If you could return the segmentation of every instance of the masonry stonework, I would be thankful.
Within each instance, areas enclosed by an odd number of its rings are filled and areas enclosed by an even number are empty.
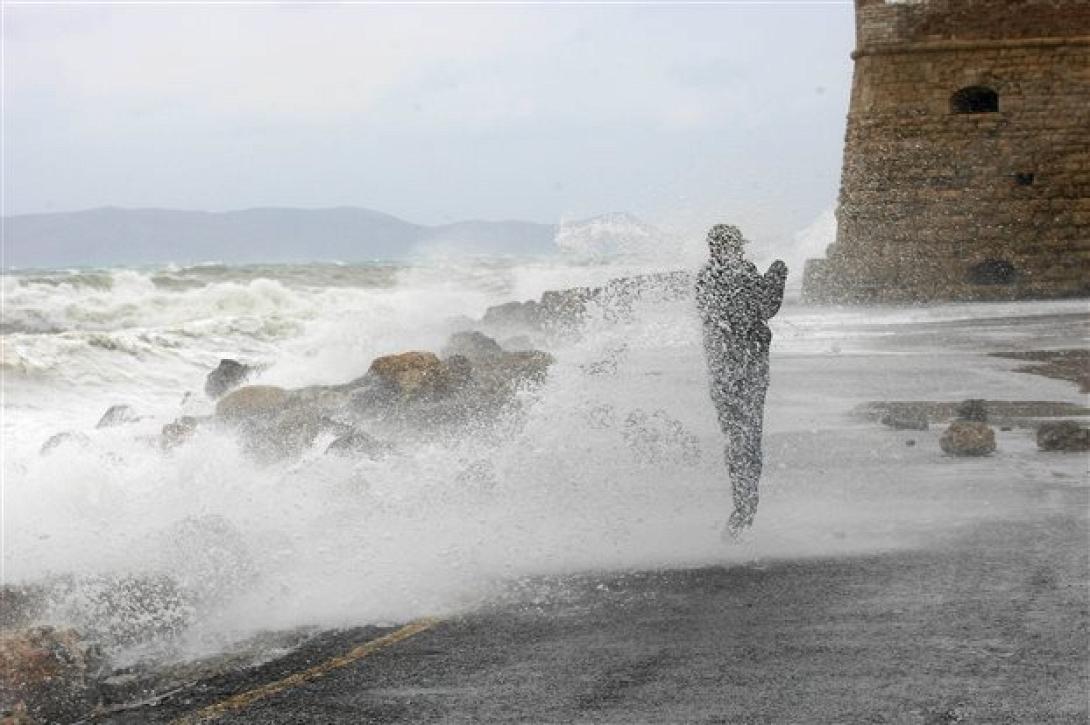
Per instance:
[[[848,117],[836,240],[823,260],[810,260],[805,271],[804,296],[811,301],[860,302],[1043,298],[1090,296],[1090,0],[856,0],[857,44],[850,111]]]

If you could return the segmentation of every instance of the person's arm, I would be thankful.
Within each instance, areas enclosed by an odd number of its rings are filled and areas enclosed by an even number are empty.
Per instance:
[[[702,316],[707,316],[710,312],[714,304],[714,298],[717,292],[715,288],[715,282],[709,266],[705,265],[696,276],[695,288],[695,292],[697,307]]]
[[[762,313],[765,320],[772,318],[779,310],[782,303],[787,272],[786,263],[777,259],[763,276],[762,285],[763,296],[762,303]]]

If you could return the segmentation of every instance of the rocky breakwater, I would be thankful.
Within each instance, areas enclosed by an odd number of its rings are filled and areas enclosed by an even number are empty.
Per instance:
[[[199,446],[206,435],[230,435],[260,465],[323,449],[329,455],[379,459],[422,442],[495,432],[500,421],[517,421],[528,399],[519,394],[543,383],[555,358],[540,350],[509,350],[479,331],[453,333],[439,352],[412,350],[375,358],[360,377],[342,384],[293,388],[255,384],[224,390],[224,385],[209,386],[215,409],[204,415],[183,415],[163,426],[160,435],[150,442],[169,456],[181,447]],[[249,554],[230,522],[215,515],[185,520],[165,532],[160,547],[168,558],[170,575],[136,573],[105,577],[67,576],[0,588],[0,723],[72,722],[123,697],[125,701],[149,695],[142,688],[117,694],[115,682],[129,676],[111,671],[112,654],[153,641],[169,641],[226,599],[245,589],[256,573],[249,561]],[[42,448],[45,456],[66,445],[93,445],[90,435],[75,430],[54,436]],[[128,426],[142,419],[127,406],[114,406],[103,417],[101,427]],[[221,363],[217,370],[240,372],[237,366]],[[230,381],[244,384],[253,368]],[[479,478],[489,472],[473,471]]]
[[[624,320],[632,314],[633,306],[640,301],[652,302],[685,299],[693,295],[693,277],[688,271],[674,271],[616,278],[599,287],[581,287],[545,291],[538,300],[514,301],[488,308],[479,322],[481,329],[499,338],[526,333],[561,337],[577,335],[588,317],[596,315],[607,321]]]
[[[543,382],[554,357],[540,350],[507,350],[482,332],[466,331],[453,334],[440,353],[416,350],[374,358],[365,374],[344,384],[290,389],[267,385],[248,385],[231,390],[217,401],[214,414],[206,417],[183,416],[163,427],[159,445],[166,451],[188,442],[197,430],[212,427],[237,434],[245,450],[260,460],[274,460],[298,455],[327,435],[327,451],[344,455],[362,454],[376,459],[421,435],[450,434],[481,429],[494,423],[505,411],[517,407],[516,392]]]
[[[521,414],[534,397],[522,395],[545,383],[554,356],[536,347],[579,332],[589,317],[623,321],[637,301],[681,299],[691,294],[691,278],[684,272],[614,280],[604,286],[545,292],[539,300],[496,306],[449,338],[438,351],[409,350],[373,359],[361,376],[341,384],[288,388],[257,383],[262,368],[225,359],[208,375],[204,392],[215,408],[202,410],[191,392],[183,398],[183,412],[148,441],[168,456],[181,447],[200,446],[206,435],[232,436],[260,464],[322,451],[329,455],[379,459],[444,437],[503,435],[524,418]],[[73,721],[116,703],[147,697],[162,688],[158,675],[145,679],[111,668],[111,657],[126,647],[174,638],[225,599],[244,589],[257,573],[230,522],[215,515],[185,520],[164,533],[163,549],[170,554],[169,574],[123,573],[110,577],[62,577],[0,589],[0,723]],[[624,419],[625,440],[652,459],[675,454],[687,461],[698,454],[690,437],[660,411]],[[126,427],[149,419],[145,413],[119,404],[103,414],[99,427]],[[93,446],[93,432],[65,431],[50,438],[41,449],[45,456],[65,446]],[[492,484],[495,475],[487,461],[477,461],[458,475],[458,480],[482,486]],[[496,336],[512,335],[501,344]]]

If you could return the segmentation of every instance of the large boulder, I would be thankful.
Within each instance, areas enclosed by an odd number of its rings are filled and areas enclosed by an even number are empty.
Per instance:
[[[542,351],[533,350],[508,353],[474,364],[471,385],[468,393],[479,402],[481,410],[494,408],[493,403],[502,403],[523,386],[542,383],[546,377],[549,366],[554,362],[553,356]]]
[[[540,351],[501,352],[480,357],[473,363],[465,355],[455,354],[441,361],[431,353],[413,352],[379,358],[372,364],[370,373],[354,383],[351,406],[356,416],[370,417],[380,426],[406,427],[402,432],[462,426],[471,421],[484,422],[492,420],[513,401],[513,396],[520,388],[543,381],[553,357]]]
[[[538,302],[533,300],[523,302],[510,302],[490,307],[486,309],[481,321],[486,327],[508,331],[515,330],[541,330],[543,313]]]
[[[315,402],[315,398],[305,396],[299,391],[288,391],[275,386],[247,386],[227,394],[217,403],[215,419],[233,428],[239,435],[245,451],[258,460],[273,461],[300,454],[315,441],[320,433],[328,428],[336,429],[338,425],[327,417],[323,408]]]
[[[1081,452],[1090,451],[1090,429],[1082,426],[1074,421],[1059,421],[1044,423],[1038,427],[1036,437],[1038,448],[1043,451]]]
[[[290,394],[281,387],[266,385],[256,385],[243,387],[228,394],[217,403],[215,411],[216,418],[221,421],[230,423],[271,417],[285,409],[289,405]]]
[[[94,681],[103,664],[101,653],[97,648],[86,643],[75,630],[44,626],[6,632],[0,636],[0,711],[12,722],[71,722],[90,714],[98,699]]]
[[[441,352],[444,358],[449,358],[453,356],[461,356],[472,362],[486,360],[503,355],[504,350],[494,339],[478,331],[463,331],[452,334]]]
[[[319,409],[309,406],[294,406],[286,409],[264,424],[260,423],[247,427],[247,448],[249,452],[267,460],[274,460],[289,456],[298,455],[314,443],[317,438],[330,423],[321,413]]]
[[[414,397],[448,391],[449,381],[444,365],[434,353],[423,351],[412,351],[376,358],[370,366],[369,373],[393,388],[402,397]]]
[[[206,394],[209,398],[216,399],[231,390],[243,384],[255,370],[252,366],[241,363],[233,359],[221,359],[218,366],[207,375],[204,389]]]
[[[537,350],[506,352],[502,355],[479,363],[474,366],[474,373],[478,380],[500,380],[512,384],[517,384],[525,382],[541,382],[545,379],[549,367],[556,361],[551,354]]]
[[[946,454],[960,456],[981,456],[988,455],[995,451],[996,447],[995,431],[985,423],[977,421],[954,421],[940,437],[940,447]]]
[[[562,290],[550,290],[543,293],[541,299],[539,307],[539,315],[545,326],[564,329],[575,327],[582,323],[586,315],[588,303],[600,294],[600,289],[594,288],[581,287]]]
[[[473,372],[473,364],[470,359],[463,355],[453,355],[443,360],[446,375],[451,389],[455,390],[461,389],[471,383]]]

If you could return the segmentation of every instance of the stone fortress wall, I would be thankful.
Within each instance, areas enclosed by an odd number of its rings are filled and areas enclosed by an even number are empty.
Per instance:
[[[1090,0],[856,0],[857,45],[838,211],[838,237],[823,260],[810,260],[805,271],[804,297],[811,301],[889,302],[1090,296]]]

